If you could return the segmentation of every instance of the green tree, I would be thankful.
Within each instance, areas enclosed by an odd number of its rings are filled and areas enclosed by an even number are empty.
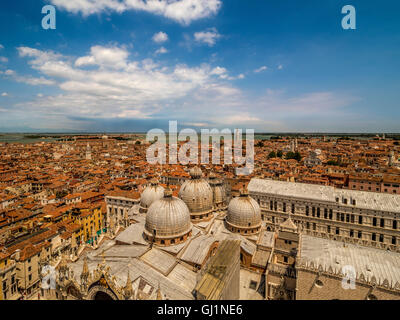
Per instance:
[[[295,155],[295,153],[290,151],[291,152],[287,152],[285,158],[288,159],[294,159]]]
[[[275,151],[271,151],[268,156],[268,159],[275,158],[276,156],[276,155]]]
[[[329,160],[328,162],[327,160],[327,165],[339,166],[341,164],[337,161],[333,160]]]
[[[283,154],[284,153],[280,150],[279,149],[276,155],[278,158],[282,158]]]
[[[297,152],[288,152],[285,157],[287,159],[293,159],[299,162],[301,161],[301,157],[300,153],[296,151]]]

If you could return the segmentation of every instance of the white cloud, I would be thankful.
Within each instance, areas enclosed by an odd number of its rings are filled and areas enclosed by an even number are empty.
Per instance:
[[[283,65],[280,64],[278,67],[278,70],[282,70],[283,69]]]
[[[44,114],[72,115],[96,119],[121,118],[128,117],[145,119],[151,117],[170,103],[188,99],[195,94],[200,91],[204,94],[217,95],[222,99],[238,94],[236,89],[217,80],[227,74],[227,69],[219,67],[213,68],[207,64],[196,67],[191,67],[181,64],[169,67],[161,66],[150,58],[139,61],[130,61],[128,52],[124,48],[116,47],[109,48],[97,46],[92,46],[89,55],[75,58],[48,51],[43,51],[26,47],[17,48],[21,56],[31,58],[28,62],[31,67],[42,75],[40,79],[35,77],[35,81],[48,79],[60,88],[62,93],[55,96],[42,96],[38,95],[36,100],[24,105],[24,108],[32,108]],[[21,80],[14,72],[13,76],[17,81]],[[92,68],[85,68],[90,64]]]
[[[225,67],[206,64],[191,66],[180,64],[167,66],[151,59],[135,60],[125,48],[116,46],[112,47],[93,46],[88,54],[83,53],[80,57],[72,57],[50,51],[43,51],[27,47],[17,48],[22,58],[26,56],[28,64],[40,77],[23,77],[33,84],[42,81],[49,82],[58,87],[60,93],[53,95],[36,95],[32,101],[25,101],[13,107],[12,113],[13,119],[42,117],[44,125],[50,123],[56,128],[66,128],[85,129],[90,121],[107,121],[111,119],[143,119],[151,121],[155,119],[168,119],[172,117],[181,122],[196,124],[209,124],[216,127],[239,126],[267,131],[271,131],[290,128],[285,127],[286,119],[317,117],[336,117],[344,111],[346,106],[354,101],[353,97],[332,92],[314,92],[290,97],[286,92],[267,90],[259,99],[232,85],[228,80],[243,79],[245,75],[231,76]],[[21,76],[10,69],[0,74],[21,82]],[[40,121],[34,121],[39,127]],[[76,121],[76,117],[84,120]],[[15,115],[20,111],[20,117]]]
[[[78,58],[75,62],[75,66],[79,67],[88,65],[92,65],[105,66],[117,69],[125,68],[127,65],[127,60],[129,53],[124,49],[116,47],[111,47],[95,46],[91,48],[91,55]]]
[[[267,66],[262,66],[259,68],[254,70],[255,73],[259,73],[268,69]]]
[[[86,16],[99,13],[105,11],[114,11],[120,13],[130,10],[144,11],[165,17],[176,21],[182,24],[188,25],[193,21],[215,15],[219,10],[222,4],[221,0],[50,0],[50,2],[58,7],[73,13],[80,13]]]
[[[241,113],[243,114],[238,114],[227,117],[227,118],[223,120],[228,124],[245,123],[258,122],[262,121],[262,120],[256,117],[252,116],[247,113]]]
[[[11,76],[15,74],[15,71],[9,69],[5,71],[4,74],[8,76]]]
[[[244,74],[240,74],[237,76],[229,76],[227,69],[222,67],[217,66],[212,70],[210,74],[213,75],[217,75],[220,79],[231,80],[243,79],[245,78]]]
[[[159,48],[158,51],[157,49],[155,53],[158,54],[164,54],[168,52],[168,50],[163,47]]]
[[[203,43],[208,45],[211,47],[215,45],[217,40],[221,37],[216,28],[211,28],[204,31],[194,33],[194,38],[196,42]]]
[[[162,43],[167,41],[168,39],[168,35],[164,32],[161,31],[153,35],[152,40],[157,43]]]
[[[7,63],[8,62],[8,58],[1,56],[0,57],[0,62],[3,63]]]
[[[4,47],[1,43],[0,45],[0,50],[3,49],[4,49]]]
[[[37,77],[23,76],[17,76],[16,79],[17,82],[19,82],[27,84],[36,86],[37,85],[54,85],[55,83],[55,81],[47,79],[43,77],[35,78]]]
[[[206,122],[183,122],[185,123],[181,123],[186,126],[199,127],[210,127],[210,124]]]
[[[8,93],[6,92],[4,92],[0,95],[3,97],[9,96],[8,95]]]
[[[228,71],[224,68],[218,66],[212,70],[211,73],[211,74],[220,75],[220,76],[226,74],[227,72]]]
[[[13,79],[18,82],[27,84],[32,85],[53,85],[56,83],[52,80],[50,80],[43,77],[38,77],[40,78],[29,76],[22,76],[18,75],[14,70],[9,69],[4,72],[0,72],[0,74],[4,74],[4,76],[9,77]]]

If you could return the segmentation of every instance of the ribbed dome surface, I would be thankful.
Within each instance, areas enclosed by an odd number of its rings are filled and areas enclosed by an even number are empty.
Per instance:
[[[189,209],[191,213],[195,213],[206,212],[212,210],[213,206],[213,192],[209,183],[205,180],[201,178],[201,170],[197,167],[191,170],[192,179],[184,182],[181,187],[179,193],[179,198],[185,202]]]
[[[215,185],[214,188],[214,202],[217,203],[221,203],[226,202],[227,199],[226,194],[225,188],[221,185]]]
[[[141,207],[145,208],[149,208],[152,203],[158,200],[163,198],[164,192],[164,188],[158,184],[152,183],[152,184],[145,188],[145,189],[141,195],[140,202]]]
[[[254,199],[247,195],[242,195],[232,199],[228,205],[227,222],[235,226],[246,228],[256,227],[261,225],[261,212],[260,207]]]
[[[168,194],[162,199],[155,201],[149,208],[146,217],[145,229],[148,233],[157,237],[177,237],[190,232],[192,225],[190,219],[190,213],[185,203],[181,200]]]

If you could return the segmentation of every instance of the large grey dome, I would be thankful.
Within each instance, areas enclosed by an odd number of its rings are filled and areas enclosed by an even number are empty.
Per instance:
[[[228,206],[228,211],[226,219],[227,223],[234,231],[247,233],[251,233],[258,232],[261,226],[261,211],[260,207],[257,202],[246,193],[247,192],[242,191],[240,196],[232,199]]]
[[[145,231],[149,237],[162,238],[168,239],[181,237],[190,233],[192,227],[189,210],[184,202],[178,198],[172,196],[172,192],[168,189],[167,189],[163,198],[154,202],[149,208],[146,216]]]
[[[185,202],[189,209],[191,216],[197,218],[201,219],[210,217],[209,215],[213,209],[213,191],[211,187],[207,181],[201,178],[202,174],[200,168],[196,167],[190,170],[191,179],[184,182],[181,187],[179,193],[179,198]]]
[[[149,208],[152,203],[158,200],[163,198],[164,194],[164,188],[158,184],[158,181],[154,180],[152,180],[150,185],[146,187],[144,191],[142,192],[140,200],[140,208],[145,209]]]

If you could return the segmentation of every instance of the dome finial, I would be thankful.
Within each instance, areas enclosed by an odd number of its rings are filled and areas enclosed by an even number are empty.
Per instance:
[[[249,196],[249,194],[246,188],[244,186],[240,189],[239,193],[240,191],[240,195],[241,197],[245,197]]]
[[[164,191],[164,198],[172,198],[173,193],[171,189],[170,190],[169,185]]]
[[[202,177],[202,170],[197,166],[193,167],[190,171],[190,175],[192,178],[193,179],[198,179]]]

